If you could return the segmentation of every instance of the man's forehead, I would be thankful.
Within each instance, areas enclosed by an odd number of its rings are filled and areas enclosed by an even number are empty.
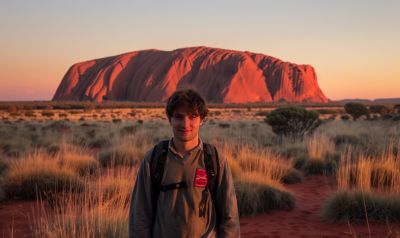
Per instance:
[[[173,111],[173,114],[198,114],[197,110],[190,108],[186,106],[181,106],[177,108]]]

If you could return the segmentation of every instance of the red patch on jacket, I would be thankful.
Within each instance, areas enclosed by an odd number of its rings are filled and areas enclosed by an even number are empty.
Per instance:
[[[207,183],[207,174],[205,169],[201,169],[199,167],[196,171],[194,182],[194,187],[205,187]]]

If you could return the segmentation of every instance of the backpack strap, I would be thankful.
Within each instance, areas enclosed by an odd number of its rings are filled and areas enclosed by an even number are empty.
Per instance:
[[[216,194],[214,193],[216,185],[216,179],[218,174],[219,168],[219,161],[218,154],[216,148],[212,145],[208,143],[203,143],[204,149],[204,161],[206,169],[207,175],[207,187],[212,195]]]
[[[150,162],[151,185],[152,201],[153,212],[155,215],[157,208],[157,203],[159,195],[161,188],[161,182],[164,172],[165,165],[167,157],[168,150],[169,140],[164,140],[157,144],[154,148],[151,155]]]

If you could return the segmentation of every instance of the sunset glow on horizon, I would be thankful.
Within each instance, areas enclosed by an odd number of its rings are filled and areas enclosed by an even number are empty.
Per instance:
[[[168,50],[196,46],[203,46],[259,53],[275,57],[291,63],[312,65],[316,70],[319,86],[328,98],[335,100],[350,98],[400,98],[400,15],[400,2],[395,0],[381,1],[315,1],[311,0],[289,1],[203,1],[199,2],[179,1],[117,1],[111,2],[83,1],[79,2],[40,0],[31,2],[13,1],[3,1],[0,10],[0,28],[2,37],[0,39],[0,101],[29,100],[51,100],[62,78],[72,64],[88,60],[106,57],[139,50],[152,49]]]

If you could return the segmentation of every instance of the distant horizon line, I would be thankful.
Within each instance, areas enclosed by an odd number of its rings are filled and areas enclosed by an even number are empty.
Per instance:
[[[327,104],[331,102],[344,101],[350,100],[355,101],[369,101],[373,102],[379,100],[400,100],[400,96],[398,97],[388,97],[368,98],[350,98],[332,99],[328,98],[329,100]],[[13,102],[92,102],[88,100],[81,100],[83,101],[76,100],[54,101],[51,99],[38,99],[26,100],[23,99],[19,100],[0,100],[0,103]],[[146,102],[140,101],[120,100],[111,100],[108,102],[129,102],[146,103]],[[266,102],[261,101],[257,102],[246,102],[249,103],[255,103],[253,104],[262,103],[281,103],[283,102],[274,101]],[[322,103],[302,102],[287,102],[290,103],[299,103],[316,104],[320,104]],[[247,104],[245,103],[216,103],[218,104]],[[147,102],[149,103],[162,103],[161,101],[159,102]],[[94,102],[97,103],[103,103],[101,102]]]

